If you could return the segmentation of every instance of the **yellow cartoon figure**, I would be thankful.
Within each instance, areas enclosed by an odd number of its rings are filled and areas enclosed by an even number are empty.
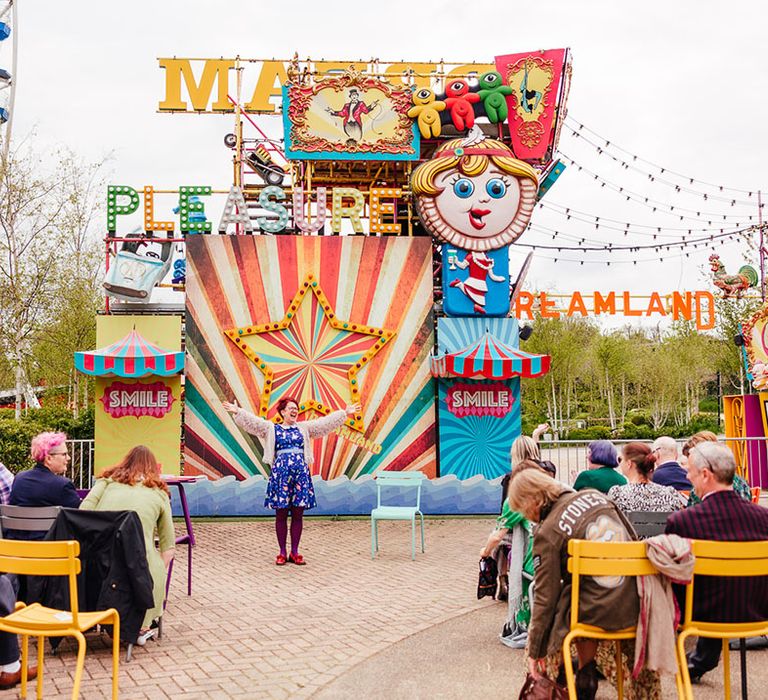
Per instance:
[[[431,138],[438,137],[441,132],[440,112],[445,109],[445,102],[436,100],[433,91],[424,87],[413,94],[412,99],[414,106],[409,109],[407,116],[411,118],[417,118],[417,124],[422,137],[426,139]]]

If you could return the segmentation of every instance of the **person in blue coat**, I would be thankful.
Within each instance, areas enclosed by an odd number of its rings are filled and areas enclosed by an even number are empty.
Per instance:
[[[71,480],[64,476],[69,465],[70,457],[66,444],[67,436],[60,432],[45,432],[34,437],[31,443],[31,455],[37,464],[31,469],[18,473],[14,479],[9,500],[9,505],[26,506],[58,506],[78,508],[80,504],[80,499]]]
[[[656,466],[653,472],[652,481],[657,484],[664,486],[671,486],[679,491],[691,491],[693,487],[688,478],[686,470],[682,467],[678,460],[679,455],[677,442],[672,438],[665,435],[656,439],[653,444],[652,453],[656,455]]]

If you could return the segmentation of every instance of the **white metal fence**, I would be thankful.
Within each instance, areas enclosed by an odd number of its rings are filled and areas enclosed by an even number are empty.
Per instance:
[[[593,441],[576,440],[541,440],[539,444],[542,459],[549,460],[557,466],[557,478],[566,483],[573,483],[578,473],[587,467],[586,459],[587,447]],[[751,485],[768,489],[768,458],[766,458],[766,438],[720,438],[722,442],[733,448],[741,456],[740,463],[746,459],[747,467],[747,479]],[[92,480],[93,468],[94,440],[69,440],[67,444],[72,457],[70,476],[77,488],[89,488]],[[627,440],[612,440],[619,451],[624,444],[637,441],[650,444],[650,440]],[[686,440],[678,440],[681,449]]]
[[[90,488],[92,479],[93,469],[94,440],[83,439],[81,440],[67,440],[67,447],[71,457],[71,461],[68,476],[71,478],[77,489],[85,489]]]

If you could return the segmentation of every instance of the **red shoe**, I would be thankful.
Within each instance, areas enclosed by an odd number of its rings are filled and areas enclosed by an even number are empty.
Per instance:
[[[294,554],[290,553],[288,557],[288,561],[294,564],[299,565],[306,565],[306,561],[304,560],[303,556],[299,554]]]
[[[282,566],[286,564],[287,560],[285,556],[281,554],[278,554],[276,558],[275,563],[277,566]]]

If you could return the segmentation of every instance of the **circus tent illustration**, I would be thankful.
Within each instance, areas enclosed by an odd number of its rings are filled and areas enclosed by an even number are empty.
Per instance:
[[[102,377],[113,376],[127,378],[139,378],[153,375],[162,376],[169,376],[181,373],[184,367],[184,352],[167,350],[147,341],[134,329],[121,339],[105,347],[91,351],[80,351],[75,353],[75,366],[78,371],[88,375]]]

